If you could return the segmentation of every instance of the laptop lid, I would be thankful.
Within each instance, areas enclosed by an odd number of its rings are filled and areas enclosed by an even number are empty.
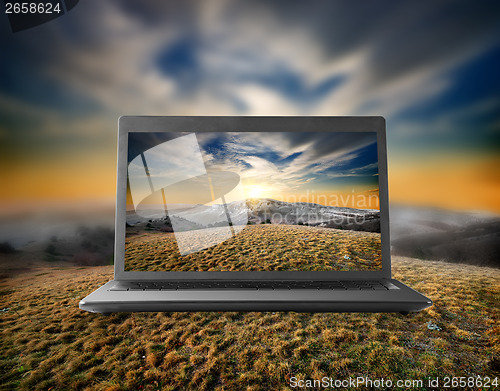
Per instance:
[[[318,280],[391,278],[389,234],[385,121],[383,117],[166,117],[124,116],[119,119],[115,255],[115,280],[216,279],[291,279]]]

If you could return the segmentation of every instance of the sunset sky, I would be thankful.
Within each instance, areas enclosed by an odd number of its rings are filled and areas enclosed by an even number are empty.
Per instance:
[[[197,197],[204,186],[204,181],[197,187],[194,179],[208,173],[211,178],[209,186],[212,192],[226,197],[227,202],[250,198],[269,198],[289,202],[310,202],[324,205],[350,207],[365,209],[378,209],[378,169],[376,132],[341,133],[287,132],[256,133],[202,133],[192,134],[132,133],[129,137],[129,161],[128,172],[132,198],[136,205],[151,194],[150,186],[143,163],[143,157],[146,162],[154,190],[165,189],[166,202],[172,202],[174,187],[178,203],[207,203]],[[231,195],[238,182],[241,177],[242,193]],[[236,183],[231,176],[224,178],[216,173],[236,173]],[[159,193],[157,197],[150,197],[149,203],[162,202]],[[214,200],[213,193],[210,201]]]
[[[3,185],[0,190],[0,215],[15,210],[43,210],[45,204],[113,204],[115,199],[117,118],[121,115],[380,115],[387,118],[390,202],[434,206],[457,210],[482,210],[500,213],[500,1],[403,2],[399,1],[355,2],[322,1],[308,2],[258,1],[111,1],[85,0],[63,17],[28,30],[12,34],[5,13],[0,26],[0,173]],[[278,158],[295,151],[293,142],[280,151],[257,150],[245,163],[265,171],[284,164]],[[374,188],[362,181],[356,189],[368,191]],[[269,195],[267,190],[254,187],[254,194]],[[312,154],[316,149],[303,147],[302,154]],[[344,172],[354,169],[345,161]],[[339,175],[335,182],[339,187],[343,180]],[[258,185],[249,180],[248,187]]]

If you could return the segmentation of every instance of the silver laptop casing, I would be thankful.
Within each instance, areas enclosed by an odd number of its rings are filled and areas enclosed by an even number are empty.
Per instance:
[[[85,311],[105,313],[128,311],[287,311],[312,312],[415,312],[433,305],[431,300],[398,281],[392,279],[391,270],[385,119],[381,117],[254,117],[124,116],[119,119],[116,211],[115,218],[115,242],[114,279],[101,287],[80,301],[79,307]],[[128,132],[282,132],[364,132],[371,131],[377,133],[382,269],[375,271],[209,271],[135,272],[125,271],[125,245]],[[226,280],[230,281],[251,280],[294,280],[317,281],[340,280],[378,280],[391,283],[398,288],[384,291],[270,290],[205,290],[151,291],[109,291],[112,286],[129,281],[165,281],[169,280]]]

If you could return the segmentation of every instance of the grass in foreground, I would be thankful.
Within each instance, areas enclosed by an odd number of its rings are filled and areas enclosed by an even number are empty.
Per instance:
[[[184,256],[180,255],[174,234],[160,232],[140,233],[126,237],[125,270],[136,271],[217,271],[240,270],[248,271],[255,270],[316,270],[320,271],[331,270],[381,270],[381,250],[380,233],[375,233],[293,225],[264,224],[247,226],[235,236],[208,249]]]
[[[0,379],[1,389],[50,390],[288,390],[290,376],[311,380],[327,376],[339,379],[361,376],[391,379],[423,379],[440,376],[499,376],[500,334],[499,318],[500,270],[435,262],[396,258],[394,262],[395,276],[433,299],[434,307],[412,315],[355,313],[347,314],[277,312],[273,313],[117,313],[107,317],[78,310],[79,300],[112,277],[112,268],[108,266],[99,267],[38,270],[3,281],[1,296],[2,308],[8,308],[1,312]],[[442,330],[432,330],[427,327],[429,320]]]

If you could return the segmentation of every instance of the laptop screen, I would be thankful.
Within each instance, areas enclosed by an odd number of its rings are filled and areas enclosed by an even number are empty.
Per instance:
[[[128,136],[126,233],[125,238],[125,271],[382,271],[381,249],[377,140],[377,132],[234,132],[166,133],[130,132]]]

